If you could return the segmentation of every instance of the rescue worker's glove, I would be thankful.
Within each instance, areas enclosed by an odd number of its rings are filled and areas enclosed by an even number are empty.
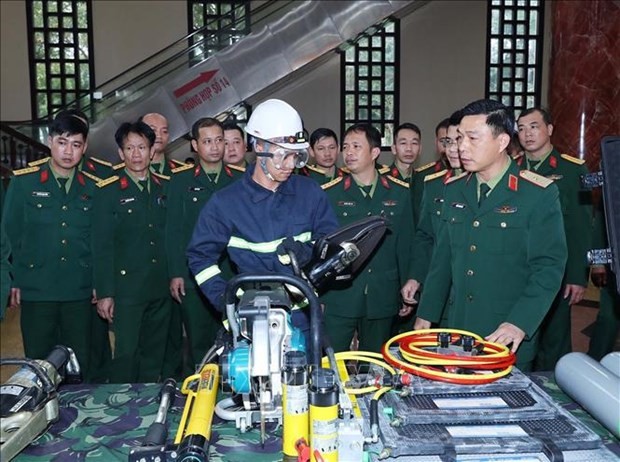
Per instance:
[[[281,263],[287,265],[291,264],[289,252],[292,252],[296,257],[298,265],[302,267],[306,265],[312,258],[312,246],[303,243],[295,240],[291,237],[287,237],[278,245],[277,250],[278,258]]]

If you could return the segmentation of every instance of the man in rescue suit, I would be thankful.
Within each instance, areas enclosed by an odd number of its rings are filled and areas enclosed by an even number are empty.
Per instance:
[[[278,257],[278,252],[294,250],[301,266],[310,259],[313,241],[335,230],[339,225],[325,193],[314,180],[300,175],[292,175],[295,169],[306,165],[308,144],[304,135],[302,121],[296,110],[284,101],[272,99],[258,105],[249,120],[245,130],[252,138],[251,142],[257,157],[257,163],[248,167],[244,176],[229,186],[214,193],[199,215],[187,252],[189,267],[201,289],[212,303],[222,311],[224,307],[223,298],[226,282],[222,277],[218,262],[222,253],[226,251],[240,273],[292,273],[291,267],[283,265]],[[306,309],[299,309],[292,312],[292,323],[304,332],[307,344],[309,339],[309,317]]]

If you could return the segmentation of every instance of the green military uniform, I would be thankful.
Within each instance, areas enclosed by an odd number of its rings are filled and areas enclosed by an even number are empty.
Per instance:
[[[93,219],[92,203],[97,177],[74,170],[68,179],[59,179],[48,163],[15,171],[7,194],[3,220],[7,234],[12,244],[14,287],[21,289],[21,326],[26,356],[32,358],[45,358],[56,344],[66,345],[74,349],[86,380],[90,380],[92,371],[90,367],[90,330],[96,311],[91,303],[92,287],[91,223]]]
[[[422,197],[424,189],[424,178],[429,175],[433,174],[445,169],[444,164],[440,161],[435,161],[414,169],[410,178],[409,179],[410,185],[411,203],[413,210],[413,216],[414,224],[416,227],[420,218]]]
[[[599,361],[607,354],[614,351],[617,336],[620,325],[620,296],[617,291],[616,286],[616,274],[606,267],[607,281],[606,285],[600,288],[600,293],[599,310],[590,339],[588,355]],[[599,201],[599,206],[595,208],[595,214],[593,224],[593,243],[592,247],[595,249],[607,248],[609,244],[606,230],[604,213],[602,206],[602,201]]]
[[[189,164],[173,169],[173,176],[169,186],[166,238],[169,275],[171,279],[180,277],[184,278],[185,296],[179,310],[174,303],[172,312],[179,315],[178,320],[173,316],[169,338],[165,370],[170,369],[173,376],[179,365],[178,361],[182,359],[182,340],[181,317],[186,330],[189,344],[188,361],[188,369],[183,371],[183,375],[193,374],[197,365],[214,342],[216,335],[222,324],[221,316],[205,297],[188,268],[186,254],[186,249],[191,237],[199,214],[205,204],[214,192],[230,184],[242,176],[245,169],[236,166],[220,164],[219,171],[207,173],[201,164],[194,166]],[[220,263],[220,267],[227,270],[226,279],[233,276],[230,265]]]
[[[389,219],[389,229],[381,243],[353,280],[333,285],[322,297],[322,301],[325,305],[325,326],[335,351],[348,350],[352,338],[357,328],[360,341],[360,349],[378,351],[384,342],[389,338],[394,318],[402,305],[400,290],[407,278],[412,252],[413,221],[407,183],[387,175],[377,174],[376,181],[369,193],[363,192],[350,175],[337,179],[323,186],[342,227],[371,215],[382,215]]]
[[[519,172],[519,167],[511,161],[506,171],[481,205],[478,204],[478,183],[475,175],[466,173],[452,178],[447,185],[441,214],[442,221],[418,311],[418,317],[433,322],[439,322],[448,296],[452,294],[453,302],[448,315],[448,327],[468,330],[484,337],[495,331],[501,323],[508,322],[520,328],[526,335],[517,352],[517,365],[525,370],[529,369],[536,353],[538,329],[560,286],[567,256],[558,191],[552,181],[529,172]]]
[[[9,240],[4,228],[4,220],[1,220],[0,227],[0,241],[1,245],[0,250],[0,320],[2,320],[7,306],[10,293],[11,281],[10,275],[11,267],[9,259],[11,252],[11,248]],[[4,185],[3,182],[0,186],[0,215],[4,208],[4,202],[5,194]]]
[[[535,165],[525,155],[516,160],[521,168],[533,171],[554,181],[559,190],[566,238],[569,253],[563,284],[541,328],[540,347],[535,366],[537,370],[553,370],[560,357],[572,350],[571,341],[571,328],[569,299],[563,299],[564,288],[567,283],[586,287],[588,283],[588,265],[586,259],[586,253],[590,248],[592,240],[592,205],[590,192],[582,190],[580,176],[588,173],[584,161],[564,154],[560,155],[554,148],[539,164]],[[538,237],[544,239],[544,234]]]
[[[98,299],[112,297],[115,303],[114,312],[115,351],[109,375],[111,382],[151,382],[160,379],[169,325],[171,303],[165,251],[165,232],[167,189],[167,177],[151,173],[146,186],[138,185],[123,169],[118,174],[99,183],[95,198],[95,217],[93,224],[94,281]]]
[[[345,173],[343,170],[337,167],[335,168],[335,172],[333,176],[328,176],[323,168],[316,166],[307,165],[297,170],[297,173],[301,175],[310,177],[311,178],[321,185],[325,184],[331,181],[336,178],[344,177]]]

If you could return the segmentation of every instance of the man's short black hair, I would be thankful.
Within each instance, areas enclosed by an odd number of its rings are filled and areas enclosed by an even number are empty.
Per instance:
[[[447,120],[448,120],[448,124],[446,128],[450,126],[456,126],[459,124],[462,117],[461,112],[460,110],[456,110]]]
[[[232,121],[226,121],[222,124],[224,132],[225,131],[231,130],[235,130],[240,133],[241,137],[245,137],[245,134],[242,128],[236,123]]]
[[[505,133],[512,137],[515,132],[515,122],[512,109],[495,100],[485,99],[480,99],[469,104],[459,111],[461,115],[459,122],[464,116],[486,115],[486,124],[491,128],[492,132],[495,137],[503,133]]]
[[[321,139],[326,137],[329,138],[334,138],[334,139],[338,145],[338,138],[335,132],[328,128],[319,128],[314,130],[310,136],[309,141],[310,146],[313,147]]]
[[[136,122],[126,122],[120,125],[115,134],[115,140],[119,148],[123,149],[123,143],[131,132],[147,139],[149,143],[149,148],[153,147],[156,137],[155,133],[149,125],[141,121]]]
[[[50,124],[48,128],[49,136],[52,137],[65,134],[72,135],[76,135],[81,134],[86,141],[89,130],[87,119],[82,120],[82,118],[72,114],[68,111],[63,111],[58,114]]]
[[[366,137],[371,149],[376,148],[381,148],[381,134],[377,128],[368,123],[358,123],[351,126],[345,131],[344,136],[345,137],[350,133],[354,132],[359,133],[363,133]]]
[[[439,133],[439,130],[443,128],[447,130],[447,129],[450,124],[450,118],[445,118],[439,122],[435,129],[435,133],[437,137]]]
[[[193,124],[191,132],[192,139],[198,140],[200,136],[199,130],[202,128],[214,127],[215,126],[220,128],[223,133],[224,129],[223,124],[218,120],[214,118],[210,117],[204,117],[199,119]]]
[[[414,131],[418,136],[421,141],[421,131],[418,126],[412,123],[406,122],[401,124],[395,129],[393,138],[395,143],[398,136],[398,133],[402,130],[406,129]]]
[[[552,119],[550,114],[547,110],[542,108],[543,107],[533,107],[525,110],[519,115],[519,119],[522,117],[529,115],[533,113],[538,112],[542,115],[543,121],[544,121],[546,125],[552,125]]]

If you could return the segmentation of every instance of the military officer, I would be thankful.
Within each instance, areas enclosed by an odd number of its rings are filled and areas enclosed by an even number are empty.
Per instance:
[[[125,168],[116,175],[98,183],[98,189],[95,196],[95,216],[93,230],[94,280],[98,299],[97,310],[100,316],[110,322],[114,322],[114,356],[109,376],[111,382],[153,382],[160,378],[165,350],[170,316],[171,301],[168,290],[168,280],[164,240],[166,212],[167,177],[148,170],[156,134],[144,122],[122,123],[115,134],[119,155],[125,164]]]
[[[411,176],[413,169],[413,165],[420,153],[422,147],[421,142],[421,131],[417,125],[410,123],[404,123],[397,127],[394,133],[394,140],[391,149],[394,156],[394,160],[390,167],[390,175],[395,178],[408,182]]]
[[[517,355],[517,366],[524,370],[531,369],[537,348],[538,330],[560,286],[567,256],[558,190],[551,180],[519,168],[508,156],[507,150],[514,127],[514,120],[510,110],[496,100],[478,100],[462,109],[458,130],[460,159],[466,172],[449,180],[445,190],[440,230],[422,296],[414,329],[423,329],[440,320],[449,292],[454,299],[448,314],[448,327],[468,330],[483,336],[488,340],[509,346]]]
[[[318,128],[310,135],[309,144],[310,142],[309,153],[314,160],[316,165],[307,165],[298,170],[299,174],[310,177],[322,185],[329,182],[335,178],[344,177],[344,171],[335,165],[338,159],[339,145],[337,135],[331,129],[325,128]]]
[[[585,257],[592,243],[592,205],[590,192],[581,189],[580,176],[588,172],[583,160],[564,154],[560,154],[552,145],[550,139],[553,129],[549,114],[541,108],[532,108],[523,112],[518,119],[519,139],[525,151],[525,156],[520,157],[517,161],[523,169],[527,169],[553,180],[560,192],[560,200],[564,221],[564,227],[569,254],[563,284],[541,329],[541,343],[535,367],[539,370],[553,370],[557,361],[563,355],[571,351],[571,334],[570,307],[582,300],[587,286],[588,274],[588,265]]]
[[[225,165],[222,160],[224,153],[224,132],[222,124],[214,118],[202,118],[195,122],[192,128],[192,147],[197,152],[199,160],[196,166],[187,165],[173,169],[173,176],[169,186],[167,228],[167,250],[170,279],[170,289],[172,296],[180,306],[173,306],[173,311],[180,311],[187,335],[189,344],[188,366],[192,369],[184,371],[185,375],[192,373],[214,341],[218,330],[222,325],[221,313],[217,312],[201,291],[188,269],[185,251],[190,240],[200,211],[215,191],[223,188],[242,176],[245,169],[232,165]],[[171,331],[168,348],[174,351],[178,359],[182,359],[181,324],[180,320],[178,326],[171,324]],[[221,268],[228,268],[225,275],[228,279],[234,275],[228,266],[220,264]],[[167,353],[167,361],[176,357]]]
[[[441,212],[444,201],[444,195],[447,182],[452,178],[461,174],[462,170],[457,143],[457,131],[459,114],[457,111],[451,118],[446,134],[443,138],[443,142],[446,148],[446,155],[450,168],[426,176],[424,180],[424,191],[422,200],[420,220],[417,227],[413,245],[414,249],[414,259],[415,265],[411,266],[411,277],[415,282],[412,290],[417,291],[422,285],[427,275],[433,251],[441,222]]]
[[[429,175],[435,174],[447,168],[448,164],[446,160],[446,147],[442,144],[446,138],[447,129],[449,124],[449,117],[439,123],[435,129],[436,137],[435,141],[437,157],[437,160],[428,163],[414,169],[410,179],[410,184],[411,202],[413,209],[413,215],[416,226],[420,218],[422,197],[424,189],[424,179]]]
[[[26,357],[45,358],[56,344],[64,344],[74,349],[86,380],[91,381],[90,354],[90,333],[94,310],[91,301],[93,294],[91,240],[92,203],[97,177],[76,169],[87,147],[88,126],[76,116],[57,117],[50,125],[48,140],[51,156],[46,163],[15,171],[7,193],[3,222],[12,246],[14,283],[11,292],[11,306],[21,305],[21,327]]]
[[[380,153],[381,134],[369,124],[356,124],[346,130],[343,145],[344,162],[351,174],[343,178],[339,178],[323,186],[337,215],[340,225],[344,226],[370,215],[385,215],[390,221],[389,231],[372,257],[352,280],[332,287],[321,297],[325,307],[325,326],[335,351],[347,350],[357,329],[360,349],[378,352],[383,343],[389,338],[394,318],[397,314],[405,316],[411,312],[411,306],[404,306],[400,290],[405,284],[412,253],[413,223],[407,183],[385,174],[380,174],[376,168],[375,162]],[[403,301],[413,303],[412,298]]]
[[[223,161],[225,164],[232,165],[245,169],[247,162],[245,158],[247,150],[247,145],[244,132],[235,122],[226,122],[223,124],[225,147]]]

